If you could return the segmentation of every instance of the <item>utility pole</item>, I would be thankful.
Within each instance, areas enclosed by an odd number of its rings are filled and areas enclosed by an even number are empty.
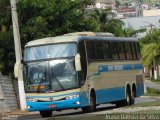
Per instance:
[[[15,64],[18,69],[17,69],[18,85],[19,89],[19,93],[20,107],[22,111],[25,111],[27,109],[26,104],[25,94],[24,89],[23,74],[22,56],[21,47],[20,36],[19,27],[17,13],[16,0],[10,0],[11,7],[12,17],[13,30],[14,40],[15,48],[16,60],[16,64]]]

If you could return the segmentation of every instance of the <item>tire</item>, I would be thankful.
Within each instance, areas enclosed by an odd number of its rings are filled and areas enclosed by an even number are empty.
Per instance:
[[[82,110],[84,112],[92,112],[96,111],[96,99],[94,94],[92,93],[90,96],[90,105],[86,107],[83,107]]]
[[[133,101],[131,101],[135,99],[131,97],[131,94],[129,89],[128,88],[126,92],[126,96],[125,100],[122,100],[115,103],[117,108],[118,107],[130,106]]]
[[[125,105],[126,106],[130,106],[131,105],[131,101],[132,101],[130,89],[127,88],[126,94]]]
[[[135,101],[135,97],[136,95],[135,91],[132,91],[131,96],[131,105],[134,105]]]
[[[48,110],[49,111],[39,111],[42,118],[43,117],[51,117],[52,115],[52,111]]]

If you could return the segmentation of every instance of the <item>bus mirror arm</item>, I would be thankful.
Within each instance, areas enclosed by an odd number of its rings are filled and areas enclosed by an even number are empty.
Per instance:
[[[80,53],[76,54],[75,59],[75,67],[76,71],[81,71],[81,67],[80,54],[78,54]]]
[[[25,61],[21,60],[21,64],[24,64],[24,62]]]

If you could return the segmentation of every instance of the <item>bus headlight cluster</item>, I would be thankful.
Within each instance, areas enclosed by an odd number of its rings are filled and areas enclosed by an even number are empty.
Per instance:
[[[35,99],[31,99],[27,98],[26,101],[29,102],[37,102],[39,100]]]
[[[77,98],[79,97],[79,94],[75,94],[73,95],[68,96],[67,95],[66,100]]]

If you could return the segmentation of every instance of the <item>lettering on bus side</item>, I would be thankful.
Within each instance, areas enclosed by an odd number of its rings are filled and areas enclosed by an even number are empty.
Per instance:
[[[102,65],[100,66],[99,66],[98,70],[98,74],[100,74],[102,72],[117,71],[121,71],[125,69],[124,68],[123,65]]]
[[[109,65],[108,67],[108,71],[119,71],[123,70],[123,65]]]

